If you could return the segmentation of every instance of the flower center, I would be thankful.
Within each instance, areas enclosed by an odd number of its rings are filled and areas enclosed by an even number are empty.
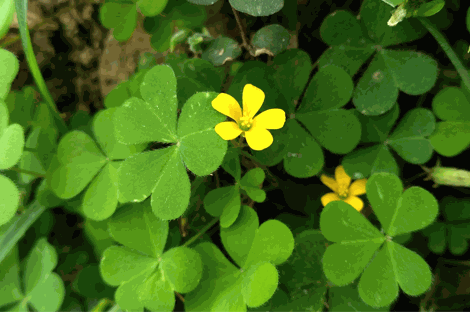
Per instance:
[[[338,195],[342,200],[343,200],[347,198],[348,196],[348,189],[341,188],[340,190],[339,188]]]
[[[238,124],[239,128],[243,131],[247,131],[250,130],[252,125],[253,121],[248,115],[249,114],[244,113],[240,120]]]

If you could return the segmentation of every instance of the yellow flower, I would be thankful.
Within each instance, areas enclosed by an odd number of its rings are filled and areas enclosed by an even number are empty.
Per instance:
[[[273,141],[273,137],[267,129],[278,129],[282,128],[286,120],[285,112],[281,109],[270,109],[263,112],[254,118],[254,116],[259,110],[264,102],[265,96],[264,92],[260,89],[250,84],[246,84],[244,88],[242,97],[243,101],[243,114],[238,102],[230,95],[225,93],[220,93],[212,102],[212,107],[221,113],[235,120],[218,123],[215,128],[216,133],[225,140],[230,140],[234,139],[240,135],[245,136],[248,144],[254,150],[259,151],[265,149],[271,145]]]
[[[324,184],[334,191],[334,193],[328,193],[321,197],[321,201],[324,206],[333,201],[343,201],[349,204],[354,207],[357,211],[361,211],[364,205],[362,200],[358,196],[366,193],[366,185],[367,179],[361,179],[354,181],[350,186],[351,179],[346,173],[343,167],[341,165],[336,168],[335,173],[335,179],[329,177],[323,174],[320,178],[323,184]]]

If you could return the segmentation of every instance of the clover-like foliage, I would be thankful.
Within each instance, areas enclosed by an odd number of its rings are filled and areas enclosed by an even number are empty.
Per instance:
[[[140,92],[143,99],[132,97],[118,108],[114,116],[115,133],[119,142],[130,145],[154,142],[173,143],[168,147],[149,151],[131,156],[124,161],[118,171],[120,199],[124,202],[142,202],[152,193],[151,205],[154,212],[158,217],[165,220],[178,218],[183,213],[189,204],[190,190],[190,180],[185,168],[199,176],[207,175],[216,170],[222,162],[227,149],[227,142],[220,138],[214,131],[214,126],[225,119],[223,115],[212,109],[211,102],[218,94],[212,92],[203,92],[193,95],[184,105],[177,124],[177,110],[178,104],[176,92],[176,77],[170,66],[160,65],[154,67],[147,72],[140,86]]]
[[[398,297],[398,285],[407,295],[416,296],[423,293],[430,287],[432,279],[431,271],[427,263],[416,253],[393,241],[394,236],[419,230],[434,222],[438,212],[437,200],[427,191],[419,187],[412,187],[403,192],[403,185],[398,177],[389,173],[376,173],[369,179],[366,186],[367,196],[382,226],[384,235],[351,206],[343,202],[331,202],[324,209],[320,218],[320,227],[324,237],[335,243],[327,248],[323,258],[323,268],[327,278],[337,285],[345,285],[350,283],[360,276],[358,287],[360,297],[370,306],[381,307],[389,304]]]
[[[220,217],[220,224],[224,229],[232,225],[238,217],[241,207],[240,189],[245,191],[250,198],[257,202],[263,202],[266,198],[266,192],[258,187],[264,181],[265,175],[264,171],[260,168],[254,168],[246,173],[241,180],[238,180],[236,185],[217,188],[209,192],[204,199],[204,205],[207,212],[211,215],[216,217]]]
[[[149,201],[136,204],[129,204],[123,207],[109,219],[108,224],[109,233],[121,246],[111,246],[104,251],[100,266],[100,272],[105,282],[113,286],[118,286],[114,298],[121,308],[134,311],[146,308],[153,311],[172,311],[175,303],[175,291],[185,293],[194,289],[201,279],[203,266],[199,254],[191,248],[181,246],[166,250],[164,249],[167,239],[169,230],[168,221],[164,221],[155,216],[151,209]]]
[[[0,307],[9,304],[13,304],[10,311],[28,311],[28,304],[36,311],[44,312],[57,311],[60,307],[64,298],[65,290],[62,280],[58,274],[51,271],[56,267],[58,259],[55,249],[47,241],[45,237],[37,240],[26,260],[26,264],[21,284],[19,273],[20,265],[18,257],[18,249],[14,247],[2,262],[2,268],[0,271]]]
[[[231,263],[214,244],[207,242],[199,244],[195,248],[201,256],[204,267],[203,275],[200,283],[197,288],[185,297],[185,310],[190,311],[244,311],[247,307],[259,307],[272,297],[278,286],[278,272],[275,266],[285,262],[294,249],[294,238],[288,227],[280,221],[274,220],[267,221],[260,226],[258,218],[253,209],[243,205],[236,221],[229,228],[222,228],[221,233],[222,242],[225,248],[238,267]]]

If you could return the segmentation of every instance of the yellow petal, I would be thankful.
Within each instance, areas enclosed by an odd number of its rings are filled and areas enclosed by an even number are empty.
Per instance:
[[[362,200],[359,197],[355,196],[350,196],[344,200],[347,203],[354,207],[357,211],[361,211],[362,210],[364,205]]]
[[[231,95],[224,93],[220,93],[212,102],[212,107],[219,112],[229,117],[238,122],[239,122],[240,118],[242,114],[240,106],[238,102]]]
[[[335,171],[335,178],[338,184],[338,186],[340,190],[342,189],[347,190],[350,184],[351,180],[351,179],[346,173],[342,165],[341,165],[337,167]]]
[[[284,111],[281,109],[270,109],[261,113],[257,116],[254,119],[254,121],[257,125],[267,129],[279,129],[283,127],[285,123],[286,119],[286,115]]]
[[[328,187],[333,191],[336,193],[338,193],[338,183],[332,178],[322,174],[320,178],[322,183],[326,185]]]
[[[222,122],[216,125],[215,128],[216,133],[220,136],[225,140],[231,140],[239,136],[242,132],[239,128],[237,124],[237,123],[229,121],[225,122]]]
[[[243,113],[251,118],[258,112],[264,102],[265,96],[264,92],[260,89],[250,84],[246,84],[243,90],[242,100],[243,102]]]
[[[265,149],[270,146],[273,142],[273,137],[270,132],[266,129],[261,127],[257,127],[253,126],[250,130],[245,132],[245,134],[246,140],[251,149],[259,151]]]
[[[362,195],[366,193],[366,185],[367,179],[361,179],[354,181],[351,185],[349,189],[349,194],[352,195]]]
[[[339,201],[341,200],[337,194],[335,193],[328,193],[324,195],[321,198],[322,205],[325,207],[327,204],[333,201]]]

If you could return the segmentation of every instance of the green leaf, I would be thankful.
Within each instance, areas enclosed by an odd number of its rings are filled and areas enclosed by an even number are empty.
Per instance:
[[[387,223],[390,226],[384,227],[385,232],[390,236],[394,236],[419,230],[434,222],[439,212],[437,201],[431,193],[419,187],[411,187],[406,190],[400,198],[396,207],[392,209],[393,214],[391,218]],[[376,211],[375,207],[373,205],[374,211]],[[413,219],[413,223],[409,221]]]
[[[129,86],[130,82],[127,80],[120,83],[109,92],[106,96],[104,100],[104,106],[107,108],[120,107],[125,101],[131,97]]]
[[[410,296],[416,296],[420,295],[428,290],[432,282],[432,274],[429,266],[424,259],[414,252],[392,241],[387,243],[388,245],[388,251],[391,257],[397,281],[403,291]]]
[[[259,186],[264,181],[265,177],[265,173],[262,168],[257,167],[252,169],[246,173],[243,177],[240,182],[241,187],[248,186]]]
[[[334,244],[328,247],[323,257],[323,269],[326,277],[336,285],[342,286],[350,283],[359,276],[372,258],[373,256],[383,243],[384,239],[380,239],[363,241],[358,240],[358,242],[350,241],[343,243]]]
[[[34,288],[29,294],[29,301],[36,311],[43,312],[58,311],[61,306],[64,299],[65,293],[65,288],[62,280],[57,273],[52,272],[41,284],[41,285]]]
[[[298,49],[290,49],[276,56],[273,60],[272,67],[274,70],[273,77],[276,82],[277,86],[280,91],[289,102],[289,113],[294,113],[294,110],[296,102],[301,95],[308,81],[310,73],[312,69],[312,65],[310,57],[306,52]]]
[[[0,27],[0,39],[2,39],[9,29],[12,21],[15,10],[14,0],[3,0],[1,1],[0,2],[0,22],[1,20]]]
[[[246,303],[250,307],[257,307],[262,305],[272,297],[278,286],[278,273],[276,267],[272,264],[268,262],[264,262],[251,266],[244,274],[241,291]]]
[[[156,1],[148,0],[140,0],[136,2],[141,12],[144,16],[155,16],[160,14],[165,8],[167,4],[168,0],[160,0]]]
[[[324,158],[322,150],[318,143],[294,120],[288,120],[284,126],[288,132],[287,139],[289,143],[287,150],[286,148],[287,153],[284,157],[284,166],[286,171],[292,176],[300,178],[305,178],[313,176],[319,172],[323,166],[324,162]]]
[[[284,158],[287,154],[287,150],[289,146],[288,144],[289,132],[289,127],[284,124],[284,127],[274,133],[273,138],[273,143],[267,148],[261,151],[252,151],[253,154],[260,163],[267,166],[273,166],[279,164]]]
[[[143,255],[133,250],[126,247],[111,246],[104,251],[100,264],[100,272],[105,282],[113,286],[117,286],[123,283],[131,281],[133,278],[150,274],[156,268],[159,263],[157,259]]]
[[[389,230],[392,225],[393,219],[403,191],[403,185],[400,179],[395,175],[388,173],[376,173],[369,178],[366,184],[367,197],[385,232],[390,235]],[[414,222],[419,220],[413,220]]]
[[[0,75],[0,99],[5,99],[10,89],[11,85],[19,70],[19,62],[14,54],[4,49],[0,49],[0,68],[2,68]]]
[[[156,272],[149,276],[139,288],[138,284],[137,284],[139,295],[139,299],[144,305],[148,309],[152,311],[174,311],[175,299],[174,290],[160,268]],[[130,297],[129,299],[135,302],[135,298]]]
[[[207,242],[196,245],[195,249],[200,255],[204,265],[203,272],[203,276],[200,283],[195,290],[189,293],[185,297],[185,309],[188,311],[241,311],[246,310],[246,305],[241,294],[238,269],[228,260],[216,246]],[[226,287],[220,287],[221,282]]]
[[[240,210],[241,204],[240,194],[237,186],[228,186],[226,187],[222,187],[212,190],[208,192],[204,199],[204,205],[206,212],[215,217],[222,216],[220,222],[223,228],[229,227],[236,220]]]
[[[232,189],[231,195],[229,194],[228,200],[230,200],[230,202],[228,202],[226,206],[225,206],[221,208],[225,208],[220,216],[220,224],[222,228],[228,227],[231,226],[238,216],[241,208],[241,203],[240,194],[238,189],[235,185]],[[213,207],[212,210],[214,210]]]
[[[6,98],[5,102],[7,105],[10,112],[10,123],[17,123],[21,125],[24,129],[28,129],[28,127],[35,124],[30,121],[34,120],[34,113],[36,106],[36,102],[35,98],[37,93],[33,87],[28,86],[19,91],[11,91]],[[39,120],[44,124],[55,127],[54,122],[53,122],[49,111],[47,111],[47,117],[44,117],[44,120]],[[45,103],[40,106],[47,107]]]
[[[1,133],[0,142],[0,170],[5,169],[12,167],[19,161],[22,154],[25,142],[24,141],[24,131],[22,127],[18,124],[11,124]]]
[[[295,311],[321,310],[325,302],[327,280],[323,272],[322,264],[322,258],[325,252],[328,242],[318,230],[306,230],[296,235],[294,251],[287,261],[278,268],[280,275],[279,282],[289,291],[291,306],[287,309],[283,309],[278,306],[274,311],[284,311],[292,309]],[[308,309],[308,307],[314,307],[314,309]]]
[[[84,230],[86,237],[91,243],[93,247],[94,253],[97,259],[101,259],[104,250],[114,244],[114,240],[113,240],[108,232],[108,221],[94,221],[90,219],[86,219],[84,226]]]
[[[272,56],[276,55],[286,50],[290,40],[290,34],[285,28],[280,25],[276,24],[272,24],[264,27],[257,31],[254,35],[251,42],[255,50],[254,52],[256,56],[263,54],[268,54]]]
[[[398,165],[393,156],[386,145],[379,144],[374,146],[359,149],[350,153],[343,158],[342,164],[349,176],[350,176],[354,179],[360,179],[365,178],[375,173],[384,172],[390,173],[395,175],[399,175],[399,170]]]
[[[383,241],[383,235],[366,219],[357,211],[348,204],[342,201],[333,201],[324,208],[320,216],[320,229],[325,238],[333,242],[337,242],[348,241],[348,243],[360,243],[365,240]]]
[[[419,52],[409,51],[405,51],[383,50],[382,56],[389,69],[397,87],[404,92],[411,95],[417,95],[422,94],[430,90],[435,84],[437,78],[438,70],[436,61],[431,57]]]
[[[243,0],[230,0],[230,4],[238,11],[254,16],[266,16],[271,15],[279,11],[283,8],[284,4],[284,0],[261,0],[257,1]]]
[[[116,40],[121,41],[127,41],[132,35],[136,27],[137,21],[137,9],[135,3],[127,3],[107,2],[102,5],[100,9],[100,21],[102,22],[103,26],[109,29],[113,29],[113,35]]]
[[[199,283],[202,277],[203,264],[199,255],[195,250],[182,246],[173,248],[166,252],[164,254],[161,261],[162,269],[166,277],[169,281],[175,291],[183,293],[189,292],[195,289]]]
[[[99,265],[95,264],[91,264],[86,266],[78,273],[76,278],[73,282],[73,289],[83,296],[87,298],[101,298],[105,297],[112,298],[114,293],[114,289],[105,284],[100,274],[99,269]]]
[[[25,291],[28,296],[37,286],[41,287],[42,284],[48,277],[57,264],[58,259],[57,254],[53,246],[48,243],[46,238],[40,238],[36,243],[34,247],[31,251],[27,259],[26,266],[24,274],[24,279]]]
[[[241,55],[241,49],[236,41],[230,38],[222,36],[213,40],[202,54],[201,57],[204,60],[210,61],[214,66],[218,66],[223,65],[226,61],[230,61],[235,59]]]
[[[433,1],[426,3],[421,4],[418,9],[414,12],[413,11],[413,16],[431,16],[436,14],[440,11],[442,10],[445,5],[445,0],[433,0]]]
[[[352,151],[359,143],[361,136],[361,125],[358,119],[351,110],[336,109],[327,111],[313,112],[302,114],[298,114],[297,119],[302,122],[316,140],[323,146],[330,151],[337,154],[346,154]]]
[[[205,90],[216,91],[220,91],[221,86],[224,75],[220,68],[216,68],[208,61],[196,58],[189,59],[184,61],[182,70],[184,75],[197,81],[205,86],[211,89]]]
[[[233,177],[238,182],[241,178],[241,172],[240,157],[238,149],[236,149],[231,143],[228,147],[227,152],[221,165],[222,168]]]
[[[221,227],[220,236],[223,246],[230,256],[236,263],[241,264],[246,260],[259,226],[259,221],[255,211],[247,206],[243,205],[235,222],[228,227]]]
[[[287,260],[292,253],[294,248],[294,238],[292,233],[288,227],[283,223],[277,220],[268,220],[261,225],[257,231],[249,253],[243,263],[239,263],[239,265],[245,268],[249,268],[253,264],[264,261],[268,261],[276,265],[281,264]]]
[[[423,26],[416,20],[409,20],[411,19],[404,20],[394,27],[387,26],[387,22],[390,18],[393,10],[388,5],[383,2],[374,0],[367,0],[362,3],[360,13],[361,19],[367,28],[369,37],[377,43],[385,47],[385,46],[396,45],[402,43],[413,41],[423,36],[426,32]]]
[[[394,105],[391,110],[386,113],[382,115],[376,116],[367,116],[355,111],[355,114],[358,118],[361,123],[362,127],[361,136],[361,142],[363,143],[378,142],[382,143],[386,140],[390,131],[394,125],[399,116],[399,105]]]
[[[398,297],[399,290],[394,269],[391,258],[390,258],[388,249],[390,245],[386,243],[369,265],[362,275],[359,281],[358,288],[359,294],[362,300],[367,304],[373,307],[381,307],[389,305],[394,300]]]
[[[313,111],[320,111],[333,109],[342,107],[350,100],[354,86],[351,78],[346,71],[339,67],[335,66],[325,66],[320,69],[313,78],[308,87],[300,107],[298,113],[305,113]]]
[[[171,147],[144,152],[130,157],[123,162],[118,170],[118,178],[120,198],[120,202],[140,202],[146,199],[153,191],[157,182],[162,175],[162,173],[170,158],[175,157],[177,153],[175,147]]]
[[[212,108],[211,101],[217,97],[216,93],[205,92],[193,95],[184,106],[179,119],[177,133],[180,144],[180,152],[186,167],[198,176],[202,176],[207,175],[216,170],[221,164],[227,150],[227,141],[224,140],[215,132],[214,127],[219,123],[224,121],[226,117]]]
[[[432,105],[433,111],[437,117],[443,120],[456,121],[466,121],[470,120],[470,102],[460,88],[454,87],[448,87],[439,91],[437,95],[433,98]]]
[[[177,149],[175,151],[158,178],[157,182],[153,191],[151,201],[152,209],[156,216],[164,220],[176,219],[182,215],[188,206],[190,197],[191,189],[190,181]]]
[[[176,118],[177,110],[176,87],[176,78],[171,67],[164,65],[154,67],[147,72],[141,85],[141,93],[144,101],[137,98],[132,98],[127,101],[114,114],[115,122],[116,135],[119,141],[125,144],[133,144],[156,141],[161,142],[176,142]]]
[[[121,208],[108,222],[108,228],[111,235],[116,241],[125,246],[138,250],[143,253],[158,259],[162,255],[167,238],[169,229],[168,222],[160,219],[153,214],[148,201],[143,203],[127,205],[126,208]]]
[[[400,122],[395,130],[389,137],[388,142],[393,149],[404,159],[409,162],[415,164],[423,164],[430,160],[433,150],[431,142],[424,137],[432,134],[435,128],[435,118],[431,111],[423,108],[417,108],[407,112],[407,113]]]
[[[107,163],[90,185],[84,195],[82,206],[83,211],[86,217],[98,221],[104,220],[111,216],[116,209],[118,202],[118,180],[117,167],[112,165],[112,163]]]
[[[348,311],[390,311],[389,307],[377,308],[372,307],[368,305],[359,297],[358,291],[356,285],[349,285],[341,287],[331,287],[329,290],[329,311],[335,312]]]
[[[0,196],[0,225],[6,224],[9,221],[15,216],[20,200],[20,194],[15,184],[8,178],[0,174],[0,188],[2,192]]]
[[[357,18],[347,11],[338,10],[334,12],[329,15],[324,19],[320,28],[320,33],[322,40],[326,43],[331,46],[342,44],[350,40],[358,40],[362,38],[363,34],[362,30]]]
[[[142,144],[140,145],[125,145],[117,141],[115,135],[113,118],[114,114],[117,110],[117,108],[112,108],[110,109],[100,110],[95,116],[93,120],[93,131],[98,142],[100,146],[110,160],[124,159],[135,153],[142,151],[146,146]]]
[[[119,307],[119,309],[126,311],[132,311],[143,312],[144,310],[143,302],[139,299],[142,297],[147,295],[147,289],[145,289],[147,277],[146,277],[149,272],[144,272],[147,274],[142,274],[131,277],[131,279],[124,283],[119,286],[114,295],[116,303]]]
[[[266,110],[274,108],[279,108],[287,112],[292,108],[276,86],[276,82],[273,77],[273,70],[264,63],[256,61],[252,61],[250,62],[245,62],[234,77],[227,93],[233,96],[241,106],[243,102],[242,98],[243,90],[246,84],[251,84],[261,89],[265,94],[265,99],[258,113],[259,114]],[[279,131],[279,130],[277,130],[272,132],[274,138]]]
[[[7,127],[9,123],[9,113],[7,105],[1,100],[0,101],[0,137],[1,137],[3,132]]]
[[[67,199],[74,197],[83,190],[104,165],[107,161],[92,139],[88,135],[81,131],[71,131],[62,137],[58,147],[57,154],[59,164],[59,168],[51,172],[50,179],[50,185],[52,189],[60,198]]]
[[[398,89],[394,80],[391,70],[388,68],[384,58],[381,54],[377,54],[372,61],[360,79],[353,94],[353,103],[362,114],[369,115],[380,115],[390,110],[395,103],[398,97]]]
[[[444,156],[449,157],[455,156],[459,154],[467,148],[470,143],[470,122],[450,121],[445,121],[443,122],[438,122],[436,125],[436,129],[430,137],[429,135],[429,139],[432,145],[436,152]]]
[[[2,306],[21,300],[24,295],[22,293],[19,278],[19,267],[18,252],[18,248],[13,248],[8,254],[5,259],[1,262],[2,266],[2,270],[0,272],[0,306]]]

